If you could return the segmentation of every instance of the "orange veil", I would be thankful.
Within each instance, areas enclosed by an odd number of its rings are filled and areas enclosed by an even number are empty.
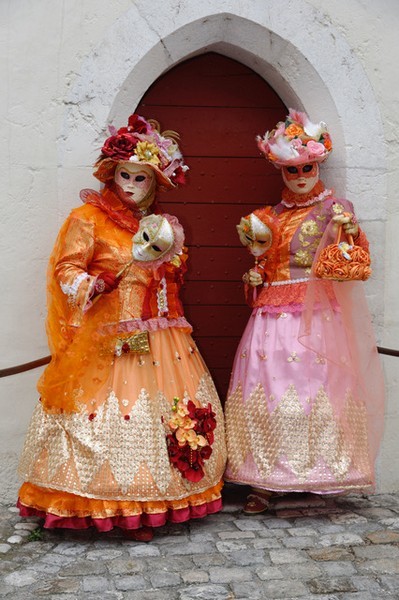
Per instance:
[[[98,389],[106,382],[114,359],[112,345],[118,321],[119,301],[117,290],[101,297],[85,312],[81,313],[80,322],[71,324],[73,309],[68,302],[68,298],[63,292],[55,275],[56,266],[59,259],[64,238],[68,225],[68,220],[61,229],[50,259],[47,276],[47,291],[48,313],[46,326],[52,359],[38,382],[38,388],[43,406],[50,412],[74,412],[80,404],[90,401]]]

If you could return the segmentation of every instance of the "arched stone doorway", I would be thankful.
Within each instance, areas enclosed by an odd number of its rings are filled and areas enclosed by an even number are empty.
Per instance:
[[[256,73],[239,62],[215,53],[207,53],[181,63],[156,80],[138,104],[136,111],[144,116],[157,119],[163,128],[177,130],[181,135],[181,146],[190,169],[188,185],[167,194],[161,194],[159,199],[163,210],[177,216],[184,226],[190,259],[183,296],[185,312],[194,329],[194,337],[217,385],[221,398],[225,398],[235,350],[251,310],[244,302],[241,277],[243,272],[254,263],[239,242],[235,227],[241,217],[258,206],[278,201],[281,185],[281,179],[278,172],[261,157],[256,147],[255,136],[271,127],[286,114],[286,107],[272,88]]]
[[[384,315],[384,241],[384,219],[386,215],[387,181],[386,149],[384,145],[384,133],[377,102],[362,64],[343,33],[324,19],[322,13],[305,0],[298,0],[296,14],[292,10],[292,0],[270,3],[265,11],[263,0],[244,3],[240,0],[230,0],[224,9],[216,9],[213,0],[187,0],[182,10],[171,11],[168,4],[135,3],[103,32],[97,45],[82,63],[66,100],[59,140],[58,202],[61,215],[72,207],[79,190],[86,185],[109,123],[120,126],[137,106],[143,96],[157,78],[183,61],[210,51],[218,52],[250,67],[272,86],[286,105],[305,110],[313,120],[323,119],[327,122],[334,139],[334,152],[323,170],[323,178],[326,184],[335,188],[336,193],[355,201],[362,223],[367,222],[379,244],[380,251],[374,260],[374,271],[378,276],[367,284],[375,324],[381,328]]]

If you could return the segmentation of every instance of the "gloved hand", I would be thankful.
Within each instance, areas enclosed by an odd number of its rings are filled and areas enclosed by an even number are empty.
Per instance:
[[[250,270],[244,274],[242,278],[243,282],[253,287],[257,287],[263,283],[263,279],[260,273],[252,269]]]
[[[359,235],[359,226],[355,215],[348,212],[344,212],[344,213],[334,216],[332,220],[337,224],[343,226],[343,229],[346,234],[351,235],[355,238]]]
[[[100,273],[97,277],[94,287],[94,292],[92,298],[100,294],[108,294],[118,287],[120,280],[118,276],[113,273],[108,271],[105,271]]]

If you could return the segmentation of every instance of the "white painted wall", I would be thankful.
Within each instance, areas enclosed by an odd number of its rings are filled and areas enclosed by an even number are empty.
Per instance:
[[[47,259],[60,224],[73,206],[79,204],[78,191],[96,183],[90,174],[109,120],[122,124],[151,83],[171,66],[192,55],[213,49],[245,63],[267,79],[287,105],[305,109],[314,120],[324,119],[329,125],[336,147],[323,172],[325,181],[354,202],[371,241],[374,258],[374,277],[366,286],[380,345],[399,348],[399,325],[398,280],[399,246],[394,242],[399,226],[399,109],[396,91],[399,87],[398,46],[399,5],[396,0],[253,0],[246,2],[239,0],[162,0],[112,0],[3,0],[0,4],[0,32],[2,95],[0,106],[2,121],[0,156],[4,177],[0,180],[2,217],[0,238],[2,262],[1,328],[1,368],[33,360],[48,353],[44,328],[45,306],[45,272]],[[24,435],[36,397],[35,383],[41,370],[0,380],[0,500],[14,501],[17,489],[16,466]],[[399,427],[398,390],[399,358],[383,358],[388,394],[386,433],[378,467],[379,491],[399,491],[399,444],[396,433]]]

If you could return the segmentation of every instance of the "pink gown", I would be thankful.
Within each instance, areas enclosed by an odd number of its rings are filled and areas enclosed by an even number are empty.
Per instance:
[[[237,350],[225,409],[228,458],[225,480],[273,491],[328,493],[338,493],[350,490],[371,490],[374,484],[374,463],[382,430],[383,406],[383,381],[368,311],[361,282],[335,282],[316,280],[311,271],[316,253],[325,242],[326,232],[333,216],[354,209],[349,201],[336,199],[330,196],[300,208],[286,206],[282,203],[262,210],[276,218],[280,231],[273,277],[257,293],[252,313]],[[366,236],[361,230],[355,244],[368,248]],[[262,211],[254,212],[262,219]]]

